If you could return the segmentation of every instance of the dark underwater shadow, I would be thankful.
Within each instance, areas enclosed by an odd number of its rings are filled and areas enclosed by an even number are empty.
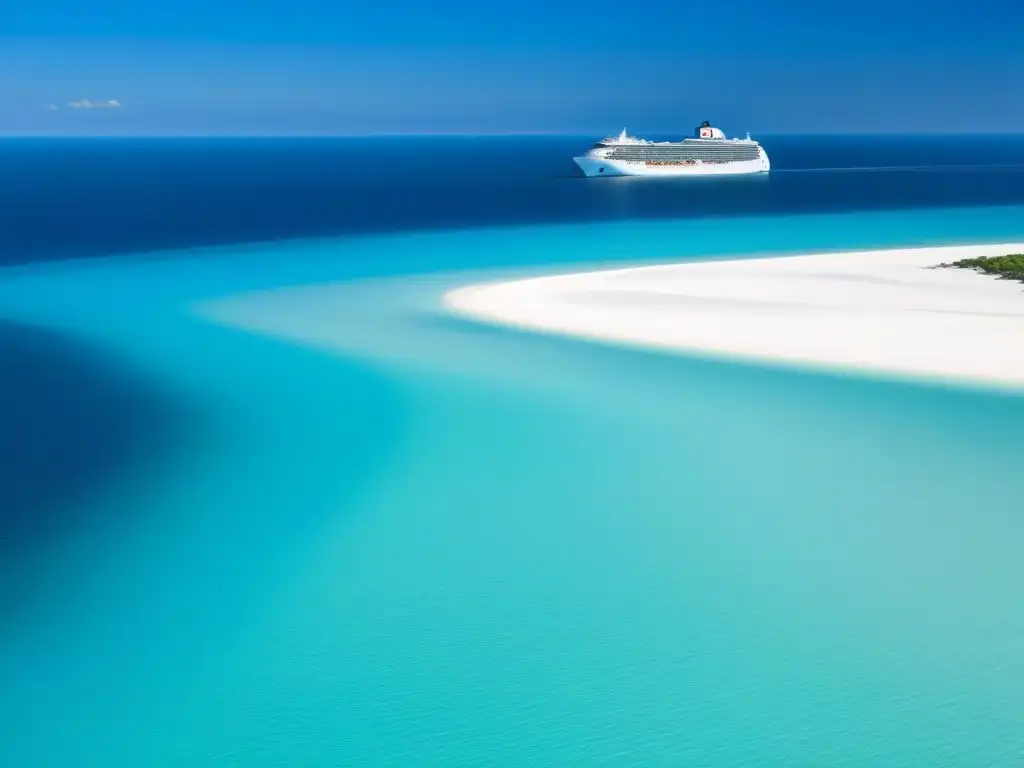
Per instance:
[[[0,573],[94,521],[82,519],[78,503],[141,465],[174,448],[184,435],[183,405],[113,360],[111,355],[71,337],[34,326],[4,320],[0,322],[0,538]]]
[[[17,501],[0,509],[0,642],[31,622],[34,608],[58,617],[69,634],[84,626],[103,635],[113,657],[138,655],[138,635],[148,637],[145,660],[132,675],[157,674],[159,665],[147,666],[150,657],[193,659],[200,651],[212,654],[250,628],[264,593],[291,576],[307,548],[348,514],[352,500],[374,484],[404,432],[406,414],[401,393],[373,368],[249,332],[211,327],[201,333],[204,363],[212,373],[211,401],[183,399],[119,365],[109,354],[43,329],[0,323],[0,497]],[[144,494],[129,514],[157,516],[165,526],[158,541],[126,539],[103,554],[120,559],[124,547],[141,547],[127,553],[129,579],[114,584],[104,576],[81,592],[91,601],[87,618],[72,611],[79,592],[61,584],[69,569],[91,565],[92,550],[76,563],[55,551],[60,539],[118,524],[104,518],[103,506],[78,503],[150,466],[167,464],[176,465],[146,492],[158,497],[151,505]],[[204,456],[195,475],[178,470],[176,458],[191,446]],[[126,505],[116,504],[110,513],[125,514]],[[193,488],[204,488],[197,503]]]

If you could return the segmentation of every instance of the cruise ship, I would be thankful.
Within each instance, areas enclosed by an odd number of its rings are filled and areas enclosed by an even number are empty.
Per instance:
[[[745,139],[728,139],[721,130],[704,121],[695,131],[695,136],[676,142],[655,142],[629,136],[624,129],[618,137],[607,138],[597,143],[585,154],[573,159],[586,176],[695,176],[763,173],[770,170],[769,159],[763,147],[748,134]]]

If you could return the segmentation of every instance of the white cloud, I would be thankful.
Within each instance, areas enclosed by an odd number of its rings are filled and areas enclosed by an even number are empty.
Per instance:
[[[49,103],[44,106],[45,111],[56,111],[59,109],[57,105],[52,103]]]
[[[75,109],[100,109],[117,108],[122,106],[120,102],[113,99],[102,101],[93,101],[86,99],[81,100],[74,100],[69,102],[68,106]]]

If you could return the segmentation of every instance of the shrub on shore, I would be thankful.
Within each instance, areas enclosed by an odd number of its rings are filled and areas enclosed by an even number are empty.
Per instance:
[[[1011,254],[1003,256],[969,258],[949,263],[939,264],[940,267],[950,267],[970,269],[986,274],[994,275],[1002,278],[1024,282],[1024,254]]]

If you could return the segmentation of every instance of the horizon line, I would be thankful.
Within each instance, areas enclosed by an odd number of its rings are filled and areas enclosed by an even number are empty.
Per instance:
[[[433,138],[493,138],[590,137],[599,135],[599,131],[572,130],[568,131],[456,132],[417,132],[391,131],[356,133],[140,133],[0,133],[0,139],[247,139],[316,139]],[[976,135],[1003,136],[1024,136],[1024,128],[1017,130],[985,130],[916,131],[912,130],[886,131],[750,131],[751,135],[768,136],[953,136]],[[657,130],[643,129],[636,134],[657,135],[680,135],[680,130]]]

